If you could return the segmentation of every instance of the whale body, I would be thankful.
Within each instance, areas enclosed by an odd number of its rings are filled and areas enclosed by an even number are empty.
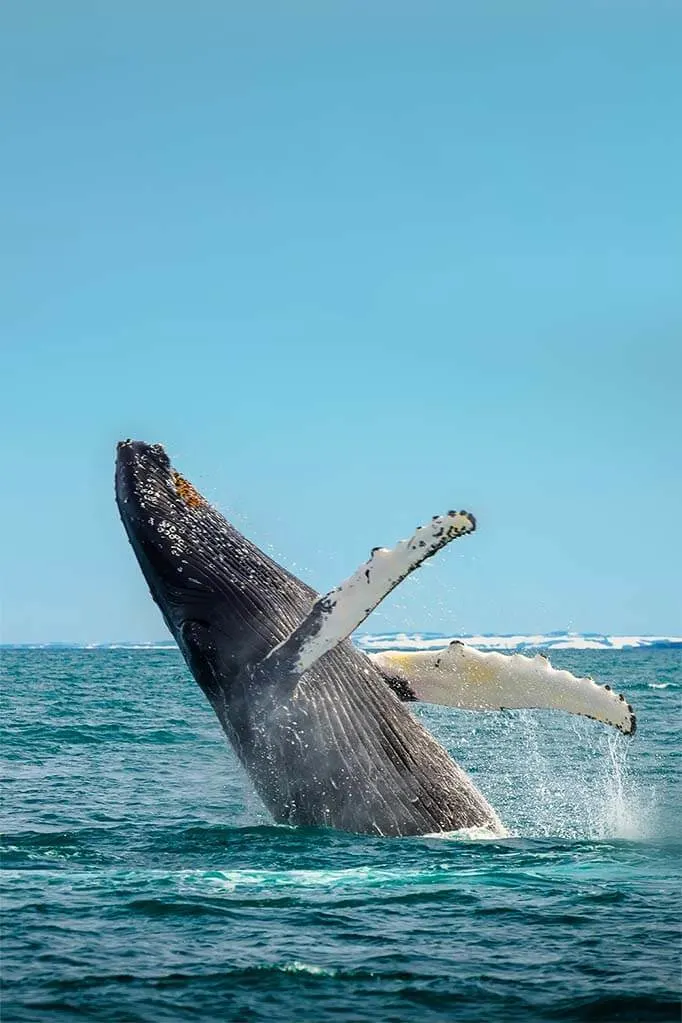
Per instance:
[[[116,499],[125,529],[151,592],[192,673],[213,708],[222,727],[267,808],[277,823],[331,827],[346,831],[390,836],[417,835],[483,826],[499,836],[507,833],[494,810],[464,771],[392,691],[381,668],[345,637],[404,575],[451,539],[475,528],[473,517],[458,511],[436,519],[393,551],[375,550],[369,562],[339,589],[323,598],[244,537],[173,468],[162,446],[127,440],[117,446]]]

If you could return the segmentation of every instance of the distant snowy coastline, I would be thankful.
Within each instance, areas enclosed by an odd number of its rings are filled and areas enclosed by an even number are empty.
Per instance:
[[[590,633],[552,632],[543,634],[525,635],[518,634],[508,635],[446,635],[430,633],[398,633],[362,634],[355,637],[357,645],[366,652],[377,652],[388,649],[411,650],[440,649],[455,639],[482,650],[496,650],[510,652],[541,649],[546,650],[580,649],[607,650],[677,647],[682,646],[682,637],[633,635],[627,636]]]
[[[617,650],[682,647],[682,637],[677,636],[617,635],[607,635],[592,633],[557,632],[529,635],[492,635],[488,634],[470,635],[451,635],[429,632],[386,632],[382,633],[360,633],[353,638],[357,645],[364,652],[378,652],[389,649],[408,650],[440,649],[455,639],[483,650],[496,650],[510,652],[533,650],[564,650],[568,649]],[[176,644],[171,640],[146,643],[100,643],[92,644],[56,643],[0,644],[1,648],[12,649],[159,650],[177,650]]]

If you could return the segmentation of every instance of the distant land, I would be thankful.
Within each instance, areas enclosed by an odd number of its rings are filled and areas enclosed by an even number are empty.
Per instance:
[[[531,650],[560,650],[569,649],[616,650],[682,647],[682,637],[658,635],[608,635],[597,633],[579,633],[560,631],[541,634],[504,634],[450,635],[428,632],[407,633],[403,632],[359,633],[352,638],[359,648],[370,653],[388,649],[415,650],[440,649],[455,639],[480,649],[513,652]],[[160,650],[176,650],[177,646],[172,639],[139,643],[121,641],[85,644],[62,642],[36,643],[0,643],[0,649]]]

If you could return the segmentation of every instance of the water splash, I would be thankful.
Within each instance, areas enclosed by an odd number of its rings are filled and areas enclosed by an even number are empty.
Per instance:
[[[608,755],[603,759],[603,797],[600,804],[596,804],[595,823],[599,829],[598,838],[644,839],[651,837],[655,831],[656,805],[655,790],[646,794],[628,770],[629,745],[618,741],[619,737],[612,734],[604,736]]]
[[[644,791],[644,782],[628,771],[628,758],[632,742],[589,721],[555,715],[549,712],[515,711],[503,717],[456,716],[460,724],[458,737],[448,736],[435,724],[438,735],[471,772],[513,836],[533,838],[592,839],[640,839],[650,837],[654,826],[655,801],[652,793]]]

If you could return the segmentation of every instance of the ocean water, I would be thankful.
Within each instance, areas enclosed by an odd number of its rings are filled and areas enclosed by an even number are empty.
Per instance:
[[[419,705],[417,712],[476,781],[513,834],[497,841],[473,834],[393,840],[273,826],[245,778],[207,704],[175,649],[6,649],[2,651],[3,869],[3,1022],[54,1020],[159,1021],[385,1021],[680,1020],[682,650],[674,645],[604,644],[580,649],[554,644],[553,664],[596,677],[625,692],[638,713],[638,733],[632,741],[593,722],[549,712],[474,713]],[[397,641],[386,636],[360,640],[374,649]],[[432,637],[400,637],[401,644],[428,645]]]

